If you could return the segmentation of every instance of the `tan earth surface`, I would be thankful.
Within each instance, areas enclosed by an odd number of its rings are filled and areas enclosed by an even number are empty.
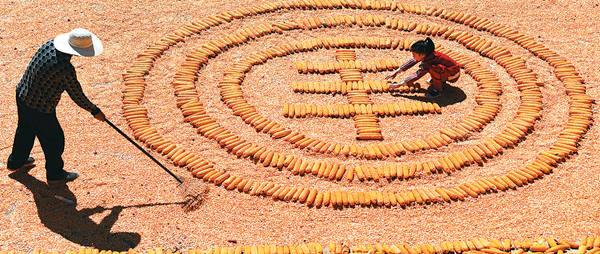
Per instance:
[[[438,17],[385,10],[361,10],[344,8],[331,10],[317,9],[284,9],[234,20],[191,36],[167,49],[156,62],[150,72],[143,103],[148,109],[148,117],[160,134],[214,164],[216,168],[244,178],[277,182],[291,186],[329,190],[401,191],[452,186],[480,178],[501,175],[530,162],[541,149],[549,147],[563,128],[568,116],[568,101],[564,86],[555,76],[550,66],[513,42]],[[542,88],[544,111],[525,141],[481,165],[470,166],[449,174],[435,174],[402,181],[332,181],[308,175],[300,176],[239,158],[224,150],[213,140],[196,133],[196,129],[183,120],[170,82],[187,54],[210,40],[265,22],[292,21],[330,15],[380,15],[410,22],[428,23],[457,28],[483,36],[504,47],[523,59],[545,84]],[[359,245],[437,244],[473,239],[562,239],[578,242],[584,237],[600,235],[600,158],[597,150],[599,133],[597,106],[592,104],[594,122],[581,141],[577,153],[555,167],[553,172],[527,185],[512,190],[488,193],[460,201],[387,207],[310,207],[299,202],[278,201],[270,197],[251,195],[212,184],[203,205],[191,212],[185,212],[179,205],[183,198],[176,190],[177,182],[115,131],[75,105],[65,93],[57,109],[57,114],[66,134],[65,169],[79,173],[81,177],[64,188],[50,189],[45,185],[44,155],[37,141],[31,155],[38,161],[28,174],[0,170],[0,250],[32,253],[36,250],[63,252],[83,248],[124,251],[131,249],[143,252],[157,248],[174,251],[220,247],[320,244],[325,247],[331,242]],[[51,38],[79,27],[92,31],[102,39],[105,53],[93,58],[73,57],[73,62],[86,95],[120,128],[132,136],[132,130],[123,116],[123,75],[142,51],[190,22],[237,8],[262,5],[262,1],[81,1],[1,0],[0,5],[0,156],[3,169],[10,153],[17,121],[14,88],[38,47]],[[417,1],[409,4],[466,13],[504,25],[533,38],[572,63],[585,81],[586,93],[596,100],[600,97],[600,23],[598,2],[590,0],[576,1],[539,0],[527,1]],[[305,158],[315,158],[352,165],[363,162],[361,158],[318,154],[259,133],[236,116],[221,100],[217,84],[228,67],[251,53],[284,43],[323,37],[361,36],[418,39],[425,35],[376,27],[340,26],[324,29],[294,30],[266,35],[225,51],[200,69],[196,88],[208,113],[224,127],[252,142]],[[316,81],[324,76],[298,74],[295,61],[332,61],[333,49],[292,54],[252,68],[243,83],[247,100],[262,114],[298,131],[327,141],[354,144],[372,144],[378,141],[356,141],[353,122],[347,119],[317,118],[290,119],[280,115],[284,103],[341,103],[344,96],[293,94],[290,82],[304,80]],[[450,126],[470,112],[475,104],[476,82],[464,73],[456,84],[468,97],[464,100],[444,107],[441,115],[381,117],[381,128],[386,140],[398,142],[435,134],[441,128]],[[379,163],[428,159],[451,153],[472,141],[492,135],[511,121],[520,103],[515,81],[498,65],[454,41],[432,37],[439,45],[471,57],[490,68],[505,85],[501,98],[502,108],[493,122],[466,141],[433,151],[423,151],[373,162]],[[400,50],[369,50],[357,48],[357,57],[368,58],[389,57],[406,62],[411,54]],[[177,174],[197,182],[185,168],[177,167],[158,152],[150,152]],[[375,102],[406,101],[411,99],[384,94],[371,96]],[[389,72],[365,73],[366,78],[381,81]]]

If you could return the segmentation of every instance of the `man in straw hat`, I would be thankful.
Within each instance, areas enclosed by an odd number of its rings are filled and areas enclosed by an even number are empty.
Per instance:
[[[7,161],[7,169],[16,170],[33,165],[35,159],[29,155],[33,147],[36,136],[40,143],[46,159],[46,176],[48,184],[56,184],[71,181],[78,177],[78,173],[68,172],[63,169],[64,163],[62,157],[65,144],[64,133],[58,121],[56,114],[56,107],[64,90],[68,93],[71,99],[80,107],[88,111],[98,120],[104,121],[105,117],[101,110],[88,99],[84,93],[80,84],[77,79],[75,68],[70,62],[72,55],[89,57],[99,55],[103,50],[102,44],[96,35],[84,29],[78,28],[68,33],[59,35],[55,38],[50,40],[40,47],[30,62],[22,78],[16,87],[16,99],[18,111],[18,124],[15,134],[12,152]]]

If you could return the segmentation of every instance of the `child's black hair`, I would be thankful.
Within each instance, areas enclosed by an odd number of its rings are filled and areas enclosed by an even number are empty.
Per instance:
[[[419,54],[424,54],[427,56],[434,52],[435,48],[435,43],[428,37],[424,40],[420,40],[411,45],[411,51],[416,53]]]

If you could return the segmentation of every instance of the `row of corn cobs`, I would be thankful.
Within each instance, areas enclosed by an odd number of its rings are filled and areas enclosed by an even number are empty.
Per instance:
[[[364,253],[381,254],[449,254],[453,253],[474,254],[521,254],[525,253],[548,254],[562,254],[566,253],[589,254],[600,253],[600,236],[590,235],[577,240],[556,239],[552,237],[544,238],[527,238],[519,240],[488,238],[475,238],[468,240],[438,241],[434,243],[418,244],[401,243],[395,244],[360,244],[352,246],[348,243],[331,241],[324,245],[317,242],[311,242],[297,245],[293,244],[283,245],[270,244],[260,245],[241,245],[225,247],[218,246],[205,249],[190,248],[184,251],[173,251],[169,249],[156,248],[145,251],[132,250],[119,252],[108,250],[100,250],[92,248],[80,248],[76,250],[68,250],[64,252],[56,250],[48,251],[36,248],[31,252],[11,251],[1,250],[0,254],[124,254],[179,254],[183,253],[192,254],[321,254],[325,253],[336,254]]]

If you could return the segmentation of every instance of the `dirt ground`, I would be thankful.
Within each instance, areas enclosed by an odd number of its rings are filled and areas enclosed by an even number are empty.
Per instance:
[[[591,235],[600,236],[600,158],[597,151],[600,130],[597,106],[593,105],[593,124],[579,144],[578,152],[556,167],[553,173],[515,190],[493,192],[463,201],[391,207],[314,208],[297,202],[276,201],[269,197],[258,197],[212,185],[203,205],[193,212],[185,212],[180,206],[183,197],[175,190],[178,183],[115,131],[80,108],[65,93],[56,111],[66,136],[65,169],[80,173],[80,178],[62,188],[50,189],[45,185],[44,155],[37,140],[31,155],[36,158],[36,165],[27,173],[12,173],[4,168],[11,151],[17,120],[14,88],[39,46],[57,35],[79,27],[92,31],[103,41],[104,53],[92,58],[74,57],[72,61],[87,97],[102,109],[108,118],[129,135],[133,132],[122,115],[123,75],[139,54],[159,40],[192,21],[222,12],[248,6],[259,6],[263,1],[90,1],[0,0],[0,164],[0,250],[27,252],[76,250],[80,247],[120,251],[131,249],[144,252],[156,248],[172,250],[206,249],[217,247],[319,244],[326,246],[329,242],[359,244],[432,244],[481,238],[518,240],[544,238],[566,239],[575,242]],[[345,9],[331,10],[282,10],[230,22],[192,36],[166,50],[151,69],[143,103],[149,110],[148,117],[162,135],[213,163],[217,167],[247,178],[268,180],[301,187],[354,190],[406,190],[449,186],[481,177],[503,174],[531,160],[539,150],[552,144],[566,121],[568,104],[564,88],[549,65],[509,40],[486,34],[486,38],[506,47],[524,60],[546,85],[542,88],[544,111],[534,130],[523,143],[480,166],[467,167],[449,175],[439,174],[406,181],[394,181],[338,183],[315,177],[294,175],[241,159],[223,150],[215,141],[199,135],[190,124],[184,122],[170,83],[188,53],[210,40],[267,21],[294,21],[302,18],[370,14],[389,16],[412,22],[427,22],[482,33],[437,17],[380,10]],[[599,2],[590,0],[464,1],[414,0],[410,4],[441,8],[485,18],[531,36],[572,63],[584,79],[588,94],[597,101],[600,97],[600,33]],[[199,71],[197,89],[208,112],[225,127],[248,140],[299,156],[352,164],[361,163],[362,159],[339,157],[304,151],[256,132],[231,112],[222,102],[216,85],[227,68],[249,54],[282,43],[320,37],[364,36],[422,38],[413,33],[386,30],[379,27],[359,27],[353,26],[268,35],[233,48],[214,58]],[[281,106],[287,102],[340,102],[344,97],[306,96],[292,93],[290,83],[300,77],[294,66],[294,61],[322,61],[328,52],[314,51],[275,59],[248,72],[244,87],[248,101],[264,114],[291,128],[329,140],[357,144],[351,121],[325,118],[289,119],[281,116]],[[381,119],[383,133],[396,142],[429,135],[469,114],[475,102],[475,81],[466,74],[457,84],[467,95],[465,100],[446,107],[441,115]],[[453,42],[434,36],[436,43],[476,59],[494,71],[506,85],[501,100],[503,107],[494,122],[472,138],[488,137],[509,122],[519,104],[516,85],[501,67]],[[461,147],[457,144],[445,150],[412,153],[398,159],[403,162],[434,157]],[[373,57],[392,57],[404,62],[411,56],[405,51],[367,52],[362,48],[358,53]],[[186,169],[174,166],[163,156],[153,150],[151,154],[176,173],[196,181]],[[381,101],[408,100],[382,94],[374,99]],[[367,78],[382,79],[388,72],[364,74]]]

